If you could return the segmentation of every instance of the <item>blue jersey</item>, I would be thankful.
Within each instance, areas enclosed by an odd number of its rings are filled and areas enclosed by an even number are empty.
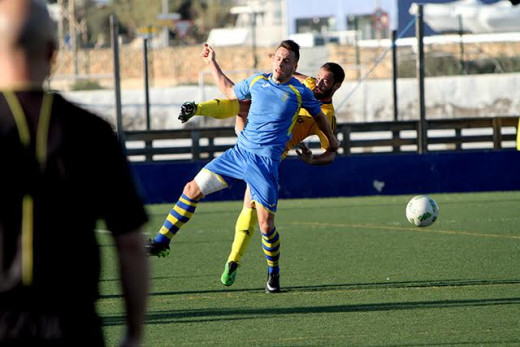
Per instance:
[[[297,118],[300,108],[305,108],[313,118],[321,111],[321,104],[314,96],[311,90],[306,87],[295,78],[284,84],[277,84],[272,78],[272,74],[256,74],[238,83],[234,87],[235,94],[240,100],[251,99],[251,104],[245,128],[239,135],[237,143],[240,147],[259,155],[279,160],[285,149],[286,144],[291,137],[293,127]]]

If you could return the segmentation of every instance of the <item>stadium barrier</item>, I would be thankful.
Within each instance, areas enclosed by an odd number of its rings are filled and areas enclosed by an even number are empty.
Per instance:
[[[428,153],[416,154],[418,121],[339,124],[336,129],[342,144],[340,154],[332,165],[324,166],[309,166],[293,156],[282,162],[280,172],[280,198],[311,198],[328,197],[463,192],[520,190],[520,152],[515,150],[516,128],[518,121],[516,117],[437,120],[428,120]],[[146,203],[173,203],[181,193],[185,184],[195,176],[209,160],[234,144],[236,137],[232,127],[136,132],[126,132],[128,143],[142,142],[142,148],[128,148],[128,156],[134,159],[132,166]],[[245,184],[239,180],[229,188],[206,197],[208,201],[230,200],[242,200]],[[319,147],[319,143],[312,141],[310,147]],[[172,157],[178,160],[163,160]]]
[[[423,154],[411,153],[340,156],[329,166],[310,166],[295,158],[289,158],[283,161],[280,168],[280,185],[279,198],[284,199],[362,196],[379,195],[427,194],[461,192],[502,191],[520,190],[520,152],[513,149],[501,150],[457,151],[436,152]],[[146,203],[172,203],[178,199],[186,183],[192,179],[207,161],[156,161],[132,163],[132,167]],[[245,183],[238,181],[225,190],[209,195],[204,201],[240,200],[243,198]]]
[[[236,142],[236,137],[233,127],[219,127],[215,128],[200,128],[167,130],[133,131],[125,132],[128,156],[131,161],[191,160],[195,161],[212,159],[232,146]],[[514,148],[516,139],[517,117],[490,117],[486,118],[436,119],[427,121],[428,134],[427,141],[429,152],[492,149],[496,150]],[[338,138],[341,142],[341,147],[338,152],[340,156],[348,156],[360,154],[381,153],[410,153],[417,152],[417,135],[419,127],[419,120],[410,121],[337,124],[336,131]],[[308,142],[309,148],[319,148],[318,137]],[[294,151],[289,154],[294,155]]]

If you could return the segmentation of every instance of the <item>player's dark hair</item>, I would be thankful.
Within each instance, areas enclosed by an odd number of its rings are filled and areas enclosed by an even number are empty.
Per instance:
[[[277,48],[283,47],[284,48],[295,53],[296,61],[299,61],[300,55],[300,51],[299,53],[300,47],[297,43],[292,40],[283,40]]]
[[[321,66],[321,68],[330,72],[334,75],[334,79],[335,83],[341,83],[343,82],[345,77],[345,73],[343,69],[339,64],[332,62],[327,62]]]

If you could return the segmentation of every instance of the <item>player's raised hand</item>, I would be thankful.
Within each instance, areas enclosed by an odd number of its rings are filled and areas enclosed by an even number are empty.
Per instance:
[[[296,149],[296,153],[301,160],[306,163],[312,165],[313,159],[312,151],[310,150],[306,144],[302,143],[301,142],[298,146],[299,149]]]
[[[204,42],[202,51],[201,56],[202,57],[204,62],[207,64],[208,64],[215,60],[216,54],[214,50],[209,44],[205,43]]]

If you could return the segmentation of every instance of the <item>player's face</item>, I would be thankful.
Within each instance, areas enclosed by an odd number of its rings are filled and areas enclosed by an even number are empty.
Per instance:
[[[337,88],[335,88],[335,83],[334,76],[331,72],[321,68],[316,77],[317,78],[316,85],[313,92],[315,96],[318,100],[330,99]]]
[[[273,79],[278,83],[285,83],[289,81],[293,74],[296,70],[297,66],[297,62],[296,58],[295,53],[283,47],[279,47],[273,57]]]

